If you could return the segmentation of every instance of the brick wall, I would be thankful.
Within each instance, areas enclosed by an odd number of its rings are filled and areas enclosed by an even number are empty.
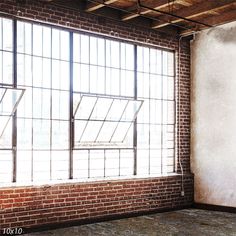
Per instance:
[[[193,200],[193,177],[190,173],[190,50],[189,41],[182,39],[180,43],[181,47],[180,60],[180,66],[177,70],[177,79],[179,72],[181,76],[180,80],[176,79],[176,90],[178,95],[178,87],[180,92],[180,103],[177,110],[177,116],[180,122],[178,131],[176,136],[180,136],[179,157],[183,165],[184,173],[185,197],[180,197],[181,185],[181,177],[178,175],[170,177],[165,177],[145,179],[138,179],[119,181],[108,181],[93,183],[78,183],[36,187],[22,187],[0,188],[0,228],[9,227],[33,227],[48,224],[78,220],[96,218],[112,215],[118,215],[127,214],[135,212],[145,212],[162,209],[187,206],[191,204]],[[51,24],[70,28],[76,30],[82,30],[146,44],[154,45],[165,48],[171,49],[176,51],[176,64],[178,61],[179,55],[178,51],[179,47],[179,41],[177,37],[129,25],[125,23],[120,23],[71,9],[63,9],[59,7],[48,4],[44,4],[39,1],[26,1],[25,5],[20,4],[15,0],[1,0],[0,5],[0,11],[2,15],[7,14],[11,17],[19,17],[31,20],[45,22]],[[176,172],[180,172],[179,164]]]
[[[191,175],[185,177],[184,183],[186,190],[184,198],[180,196],[181,177],[179,176],[130,180],[126,180],[73,184],[66,184],[49,186],[33,187],[3,188],[0,190],[1,218],[0,224],[2,229],[8,227],[38,227],[42,225],[86,219],[95,219],[109,215],[117,215],[153,211],[159,209],[166,209],[187,206],[192,203],[192,187],[193,181]]]

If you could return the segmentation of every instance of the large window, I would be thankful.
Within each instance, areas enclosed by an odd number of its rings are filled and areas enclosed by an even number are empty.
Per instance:
[[[0,117],[1,121],[0,152],[0,183],[19,182],[19,183],[54,180],[81,179],[143,175],[162,175],[174,172],[175,162],[174,140],[175,122],[174,81],[174,53],[166,51],[79,33],[75,33],[46,26],[0,18]],[[8,108],[8,114],[3,110]]]

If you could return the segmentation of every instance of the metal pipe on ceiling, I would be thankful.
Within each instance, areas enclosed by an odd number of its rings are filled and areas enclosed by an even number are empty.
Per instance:
[[[186,18],[181,16],[175,15],[175,14],[160,10],[153,8],[147,6],[142,4],[141,1],[142,0],[138,0],[138,5],[143,8],[145,8],[149,10],[157,12],[162,14],[167,15],[180,19],[191,22],[192,23],[198,24],[208,27],[212,27],[211,25],[203,23],[203,22],[198,21]],[[172,24],[171,22],[170,24]]]

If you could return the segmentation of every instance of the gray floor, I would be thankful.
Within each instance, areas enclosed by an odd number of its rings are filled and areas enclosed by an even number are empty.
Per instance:
[[[236,236],[236,214],[227,213],[192,209],[185,210],[181,210],[172,212],[161,213],[150,215],[106,222],[67,228],[36,233],[26,234],[30,236],[99,236],[103,235],[108,236],[172,236]]]

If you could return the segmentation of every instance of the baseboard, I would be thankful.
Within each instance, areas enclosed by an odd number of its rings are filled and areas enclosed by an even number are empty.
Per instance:
[[[219,211],[223,212],[236,213],[236,207],[221,206],[219,205],[206,204],[200,203],[194,203],[193,206],[194,208],[206,210]]]
[[[177,210],[188,209],[192,207],[192,203],[191,205],[187,205],[178,207],[170,208],[162,208],[149,211],[142,211],[131,213],[120,214],[103,216],[104,217],[96,217],[88,219],[84,219],[80,220],[72,221],[57,223],[41,225],[36,227],[28,228],[23,228],[23,234],[31,233],[36,232],[40,232],[44,231],[57,229],[70,227],[83,225],[85,224],[89,224],[103,222],[112,220],[116,220],[123,219],[127,218],[153,214],[166,212],[173,211]]]

